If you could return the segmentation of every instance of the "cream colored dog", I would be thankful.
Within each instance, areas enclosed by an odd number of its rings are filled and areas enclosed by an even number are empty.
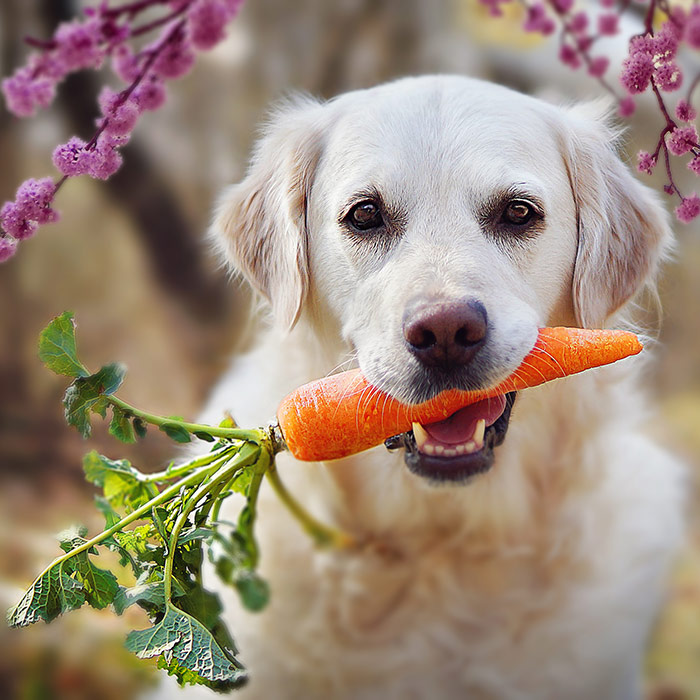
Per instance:
[[[355,535],[363,545],[353,551],[318,551],[272,494],[263,494],[258,528],[263,573],[273,588],[270,607],[257,616],[236,610],[234,593],[225,593],[241,655],[252,677],[240,698],[392,699],[427,698],[593,700],[640,698],[642,653],[663,596],[665,579],[682,531],[682,469],[639,431],[644,403],[634,386],[643,360],[635,359],[463,410],[438,425],[418,427],[395,441],[402,448],[392,453],[381,447],[335,463],[304,465],[281,457],[280,471],[288,486],[321,518]],[[286,392],[307,381],[357,363],[373,383],[404,401],[420,401],[447,387],[484,388],[509,375],[531,348],[539,325],[619,326],[625,306],[654,278],[672,236],[655,194],[637,182],[614,153],[616,136],[604,122],[601,106],[558,108],[498,86],[462,77],[434,76],[403,80],[321,103],[301,99],[277,111],[256,151],[247,178],[223,194],[213,227],[220,249],[268,303],[274,318],[250,353],[237,359],[211,398],[203,419],[214,422],[228,409],[244,425],[265,424]]]

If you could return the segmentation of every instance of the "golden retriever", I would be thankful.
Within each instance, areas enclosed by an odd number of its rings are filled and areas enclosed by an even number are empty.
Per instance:
[[[639,430],[646,402],[635,387],[643,360],[634,359],[466,409],[438,425],[418,426],[395,442],[403,447],[391,453],[383,446],[335,463],[307,465],[280,458],[281,477],[315,514],[356,536],[364,545],[353,551],[318,551],[272,493],[263,493],[258,527],[263,573],[273,589],[270,607],[257,616],[237,610],[233,592],[225,593],[241,654],[252,678],[239,697],[358,700],[427,698],[593,700],[640,698],[644,647],[663,598],[668,568],[682,535],[682,468]],[[264,424],[288,390],[333,371],[359,365],[372,383],[405,401],[421,401],[448,387],[489,387],[512,372],[532,346],[540,325],[617,326],[639,291],[653,283],[672,236],[656,194],[637,182],[615,153],[617,136],[599,103],[561,108],[486,82],[455,76],[426,76],[345,94],[324,104],[307,98],[291,101],[275,113],[255,151],[247,177],[222,195],[212,229],[220,250],[270,307],[254,349],[237,359],[214,392],[202,418],[214,422],[228,409],[244,425]]]

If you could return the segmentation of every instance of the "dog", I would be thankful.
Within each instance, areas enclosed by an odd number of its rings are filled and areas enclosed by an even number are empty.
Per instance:
[[[434,426],[414,426],[393,453],[382,446],[339,461],[308,465],[280,455],[279,470],[288,487],[317,517],[352,535],[360,545],[347,551],[318,550],[270,490],[261,495],[257,534],[262,554],[261,573],[271,584],[271,605],[258,615],[237,609],[233,591],[222,591],[250,681],[240,698],[373,700],[441,698],[559,700],[630,700],[641,697],[644,648],[664,597],[665,581],[683,534],[683,468],[676,460],[642,433],[648,402],[638,388],[645,361],[636,358],[471,407]],[[613,327],[628,324],[635,299],[653,284],[673,241],[667,218],[655,193],[637,181],[615,153],[619,138],[602,103],[560,107],[481,80],[455,76],[423,76],[352,92],[323,103],[304,97],[289,101],[274,113],[254,153],[246,179],[223,192],[211,230],[219,252],[263,300],[257,317],[266,316],[253,349],[236,359],[212,395],[201,419],[214,423],[229,409],[242,426],[266,424],[283,396],[304,382],[357,365],[373,384],[406,403],[422,401],[447,388],[489,388],[510,374],[533,346],[539,326]]]

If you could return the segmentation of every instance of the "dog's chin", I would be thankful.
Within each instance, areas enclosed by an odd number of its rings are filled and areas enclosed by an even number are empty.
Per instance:
[[[474,445],[473,441],[468,441],[466,445],[444,442],[438,437],[447,435],[445,427],[438,424],[423,427],[414,425],[414,429],[389,439],[386,444],[389,449],[403,449],[405,463],[411,472],[435,484],[466,484],[480,474],[487,472],[493,466],[495,448],[504,442],[507,431],[512,407],[517,393],[512,392],[500,398],[502,411],[485,429],[479,445]],[[456,422],[458,412],[440,423]]]

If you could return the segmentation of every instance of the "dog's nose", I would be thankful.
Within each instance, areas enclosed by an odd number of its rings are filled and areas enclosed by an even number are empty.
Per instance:
[[[483,304],[475,300],[444,301],[427,303],[423,300],[408,305],[403,318],[403,331],[405,340],[409,349],[422,364],[447,370],[468,364],[485,342],[487,331],[487,314]]]

